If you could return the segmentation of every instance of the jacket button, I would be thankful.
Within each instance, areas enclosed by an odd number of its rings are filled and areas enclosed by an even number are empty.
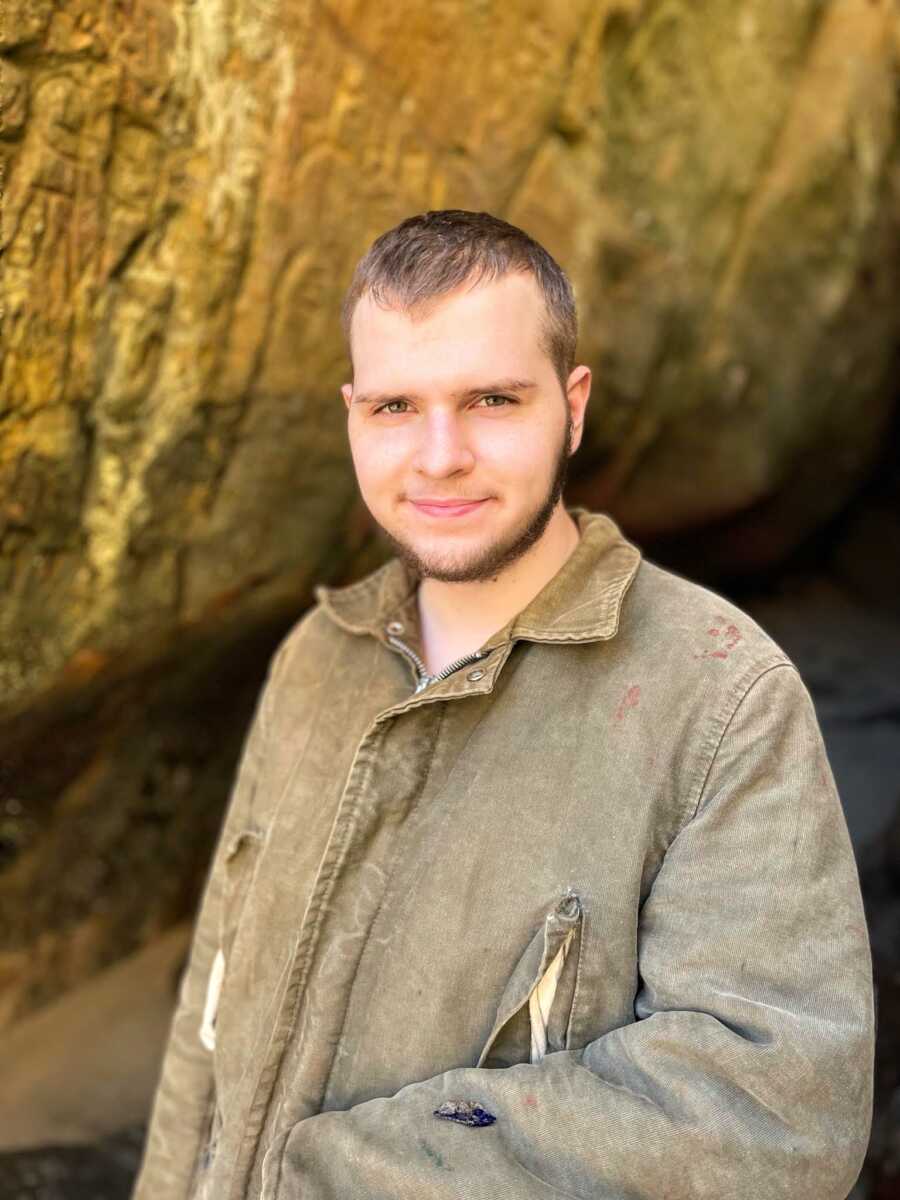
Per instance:
[[[401,621],[392,621],[386,625],[386,629],[387,633],[393,635],[399,635],[403,634],[405,627]]]
[[[471,671],[467,674],[467,678],[469,681],[476,682],[483,678],[485,674],[485,671],[481,669],[478,669]]]

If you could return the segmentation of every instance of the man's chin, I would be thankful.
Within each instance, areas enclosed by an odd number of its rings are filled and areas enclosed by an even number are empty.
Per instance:
[[[495,573],[495,564],[503,558],[505,547],[488,546],[484,547],[457,548],[453,553],[427,545],[417,545],[399,539],[389,533],[388,538],[397,554],[414,574],[423,579],[428,578],[444,582],[472,582],[489,578]]]

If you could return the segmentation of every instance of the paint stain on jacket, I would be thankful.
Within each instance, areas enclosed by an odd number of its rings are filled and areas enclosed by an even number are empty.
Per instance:
[[[442,1154],[433,1147],[424,1139],[420,1139],[419,1144],[425,1155],[438,1170],[452,1172],[453,1168],[446,1163]]]
[[[715,624],[706,629],[706,634],[715,641],[714,647],[709,647],[700,654],[695,655],[695,658],[708,658],[726,660],[738,644],[743,640],[743,636],[737,627],[725,617],[714,617]]]
[[[621,722],[624,718],[628,710],[639,706],[641,694],[641,689],[639,685],[633,685],[628,687],[622,699],[615,712],[615,720]]]
[[[496,1122],[496,1117],[477,1102],[463,1100],[445,1102],[437,1109],[433,1110],[433,1115],[438,1118],[451,1121],[472,1127],[483,1127],[491,1125]]]

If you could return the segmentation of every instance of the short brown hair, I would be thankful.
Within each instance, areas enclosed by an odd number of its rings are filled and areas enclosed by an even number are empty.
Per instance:
[[[378,237],[356,267],[341,308],[341,324],[349,347],[352,315],[360,299],[367,294],[380,305],[409,311],[453,290],[470,280],[473,286],[515,271],[532,273],[544,296],[546,311],[542,342],[564,390],[575,361],[577,337],[577,315],[571,282],[552,256],[524,231],[488,213],[459,210],[436,210],[410,217]]]

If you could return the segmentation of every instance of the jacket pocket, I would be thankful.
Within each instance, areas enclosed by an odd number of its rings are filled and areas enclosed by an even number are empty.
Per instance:
[[[210,969],[199,1035],[202,1045],[214,1052],[216,1040],[215,1029],[220,997],[228,962],[244,905],[246,901],[262,837],[261,830],[245,829],[233,837],[227,848],[222,867],[223,876],[219,926],[219,945]]]
[[[504,1067],[523,1062],[540,1062],[544,1055],[566,1047],[570,1020],[575,997],[582,938],[583,911],[580,897],[572,891],[566,893],[547,915],[544,922],[531,939],[509,979],[498,1005],[495,1022],[478,1059],[477,1066]]]
[[[246,828],[233,837],[227,849],[224,861],[219,945],[227,960],[247,897],[263,837],[262,830]]]

